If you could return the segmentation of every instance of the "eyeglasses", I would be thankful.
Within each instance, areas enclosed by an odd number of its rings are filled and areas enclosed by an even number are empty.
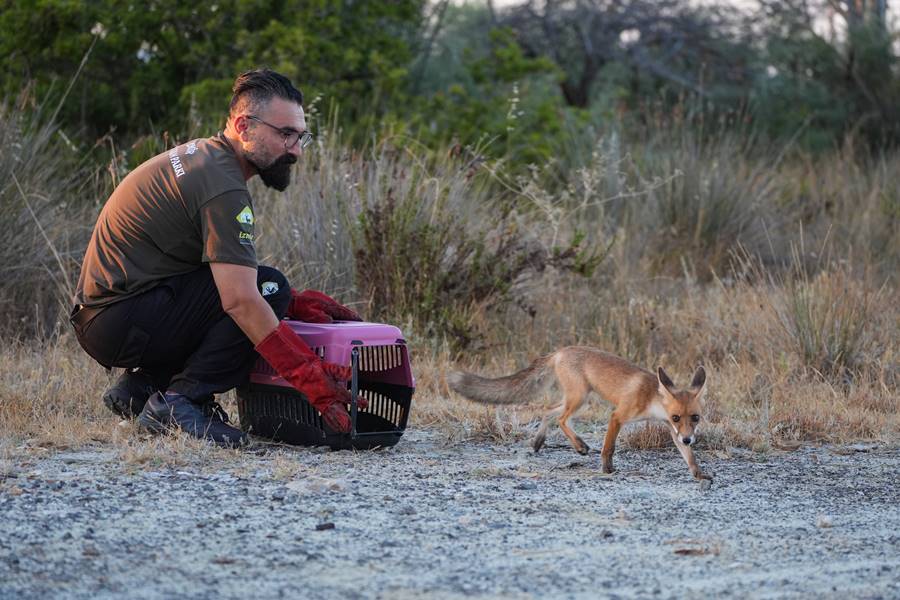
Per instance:
[[[246,115],[248,118],[263,124],[277,131],[282,137],[284,142],[284,146],[286,150],[293,148],[299,141],[301,150],[305,148],[313,141],[313,135],[308,131],[298,132],[292,129],[281,128],[273,125],[253,115]]]

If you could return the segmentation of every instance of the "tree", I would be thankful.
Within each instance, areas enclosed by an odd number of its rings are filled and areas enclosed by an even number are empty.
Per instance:
[[[900,82],[898,78],[898,58],[893,48],[892,35],[884,18],[885,2],[821,0],[817,2],[798,0],[762,0],[769,23],[765,49],[767,76],[758,88],[760,111],[773,114],[771,122],[781,129],[790,128],[796,131],[807,127],[807,135],[819,138],[821,144],[833,144],[848,135],[866,140],[872,146],[892,145],[900,142]],[[831,26],[827,31],[819,26],[821,15],[829,15]]]
[[[72,77],[94,37],[98,40],[61,116],[64,124],[96,136],[112,129],[125,136],[156,126],[185,132],[191,115],[222,114],[227,106],[231,83],[239,70],[265,65],[283,71],[294,79],[310,99],[322,94],[323,102],[336,101],[349,118],[383,109],[393,95],[403,92],[408,64],[416,44],[425,0],[398,0],[388,3],[357,0],[221,0],[215,3],[188,3],[177,0],[71,2],[67,0],[7,0],[0,11],[0,54],[8,57],[0,83],[6,97],[34,81],[39,94],[57,94]]]
[[[706,83],[736,77],[744,79],[746,74],[740,67],[741,53],[736,53],[728,38],[730,24],[722,10],[711,8],[697,9],[684,0],[586,0],[538,2],[531,0],[521,5],[497,12],[497,24],[511,28],[528,57],[549,57],[565,73],[559,85],[568,105],[585,108],[590,105],[594,88],[599,76],[607,66],[617,63],[627,65],[636,75],[648,74],[661,81],[701,96],[709,95]]]

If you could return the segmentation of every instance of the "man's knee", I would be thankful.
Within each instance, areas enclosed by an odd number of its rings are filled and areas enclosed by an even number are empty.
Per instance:
[[[285,276],[278,270],[272,267],[261,265],[257,268],[258,276],[257,281],[260,292],[263,297],[270,305],[278,318],[280,319],[286,314],[288,306],[290,302],[290,286]]]

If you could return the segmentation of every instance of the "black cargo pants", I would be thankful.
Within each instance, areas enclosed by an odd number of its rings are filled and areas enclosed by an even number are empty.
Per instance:
[[[105,367],[138,368],[152,376],[158,389],[171,391],[196,399],[227,391],[245,381],[257,355],[250,341],[231,318],[225,313],[209,267],[203,266],[194,271],[162,280],[156,287],[142,294],[101,308],[74,307],[71,318],[79,343],[88,354]],[[264,298],[268,302],[279,319],[286,313],[290,299],[290,287],[283,274],[271,267],[259,266],[257,284]]]

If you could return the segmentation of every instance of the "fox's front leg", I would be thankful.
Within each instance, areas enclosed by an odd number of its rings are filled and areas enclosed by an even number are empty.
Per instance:
[[[698,480],[702,480],[704,479],[712,481],[712,477],[702,472],[696,461],[692,450],[690,446],[686,444],[681,440],[676,432],[670,431],[673,441],[687,464],[693,477]]]
[[[602,471],[607,474],[614,472],[612,459],[615,448],[616,439],[621,427],[621,422],[614,412],[611,416],[601,452],[602,464]]]

